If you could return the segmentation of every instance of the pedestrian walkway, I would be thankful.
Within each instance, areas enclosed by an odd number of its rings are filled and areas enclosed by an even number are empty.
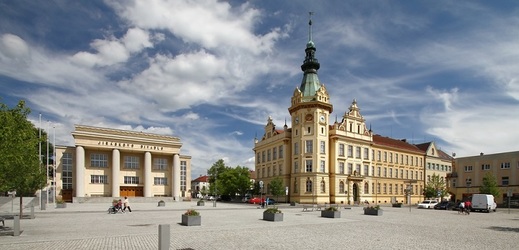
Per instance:
[[[510,214],[500,210],[496,213],[473,213],[469,216],[459,216],[456,211],[443,211],[415,209],[384,207],[384,216],[373,216],[363,215],[363,207],[351,207],[351,209],[341,209],[341,218],[333,219],[320,217],[320,211],[302,212],[302,206],[294,207],[283,204],[279,206],[284,214],[284,220],[280,222],[269,222],[261,220],[263,209],[259,209],[257,205],[219,202],[214,207],[212,202],[206,202],[204,207],[196,206],[196,202],[171,202],[160,208],[156,203],[132,203],[132,213],[108,214],[107,210],[110,204],[91,203],[75,204],[67,204],[66,208],[60,209],[48,206],[46,210],[36,212],[36,218],[20,220],[23,233],[19,237],[7,236],[0,236],[0,249],[40,249],[158,249],[158,228],[160,224],[170,225],[170,249],[376,249],[435,249],[449,246],[465,249],[481,249],[489,245],[497,249],[514,249],[515,245],[510,239],[517,237],[519,230],[516,222],[519,218],[519,211],[514,211]],[[198,209],[202,217],[202,225],[190,227],[180,225],[181,215],[188,209]],[[6,220],[6,227],[12,226],[12,221]]]

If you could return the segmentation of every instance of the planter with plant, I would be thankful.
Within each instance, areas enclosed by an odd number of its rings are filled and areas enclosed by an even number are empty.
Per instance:
[[[267,208],[263,213],[263,220],[270,221],[275,221],[273,222],[279,221],[283,221],[283,214],[281,210],[280,210],[276,207],[270,207],[272,208]]]
[[[200,226],[201,224],[201,217],[199,212],[193,209],[189,209],[183,214],[182,215],[182,220],[181,224],[187,226]]]
[[[369,206],[364,208],[364,215],[370,215],[381,216],[383,214],[383,210],[381,209],[379,205],[375,206]]]
[[[198,206],[205,206],[205,201],[203,199],[199,199],[201,200],[198,200],[197,205]]]
[[[392,203],[392,207],[402,207],[402,203],[397,203],[399,202],[395,203]]]
[[[165,201],[161,200],[158,202],[158,206],[160,207],[164,207],[165,205]]]
[[[56,208],[66,208],[66,204],[67,205],[65,201],[63,199],[59,198],[57,199],[56,200]]]
[[[321,211],[321,217],[330,218],[340,218],[341,216],[341,212],[339,211],[337,206],[331,206]]]

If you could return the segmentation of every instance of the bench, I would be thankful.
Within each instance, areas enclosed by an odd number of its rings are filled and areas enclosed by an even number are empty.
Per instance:
[[[322,206],[320,205],[303,205],[303,212],[304,212],[314,211],[315,208],[315,211],[321,211],[322,210]]]

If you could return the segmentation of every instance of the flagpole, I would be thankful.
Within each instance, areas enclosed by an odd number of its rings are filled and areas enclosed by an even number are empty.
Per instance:
[[[41,128],[42,124],[41,120],[42,116],[40,112],[39,117],[39,124],[38,131],[39,137],[38,135],[39,142],[38,140],[39,148],[39,156],[38,154],[39,160],[39,168],[41,173],[42,158],[41,160]],[[43,188],[40,188],[40,209],[43,210]]]
[[[47,200],[46,200],[48,205],[49,201],[48,188],[48,182],[49,164],[49,138],[48,140],[49,132],[49,125],[50,121],[47,121],[47,131],[46,129],[47,134],[46,139],[47,143],[47,147],[46,156],[47,154],[46,161],[46,170],[47,168],[46,174],[47,194],[46,196]]]
[[[53,126],[53,203],[56,204],[56,173],[55,173],[57,168],[56,163],[56,146],[55,141],[56,137],[55,126]]]

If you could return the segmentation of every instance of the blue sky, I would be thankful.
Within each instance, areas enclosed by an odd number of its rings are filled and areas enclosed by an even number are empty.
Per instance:
[[[334,109],[331,122],[344,113],[355,98],[364,117],[375,133],[416,143],[434,141],[445,152],[463,156],[519,150],[519,79],[519,3],[515,1],[262,1],[152,1],[0,1],[0,101],[12,107],[22,98],[32,110],[31,119],[38,126],[38,113],[42,114],[45,127],[55,127],[57,145],[73,145],[73,124],[80,124],[179,136],[184,144],[181,153],[192,156],[192,176],[203,174],[217,159],[224,159],[229,166],[241,165],[254,169],[253,138],[261,136],[268,117],[272,116],[278,128],[290,122],[288,109],[293,91],[301,82],[305,46],[308,39],[308,12],[313,10],[313,40],[317,48],[316,56],[320,63],[319,78],[329,92]]]

